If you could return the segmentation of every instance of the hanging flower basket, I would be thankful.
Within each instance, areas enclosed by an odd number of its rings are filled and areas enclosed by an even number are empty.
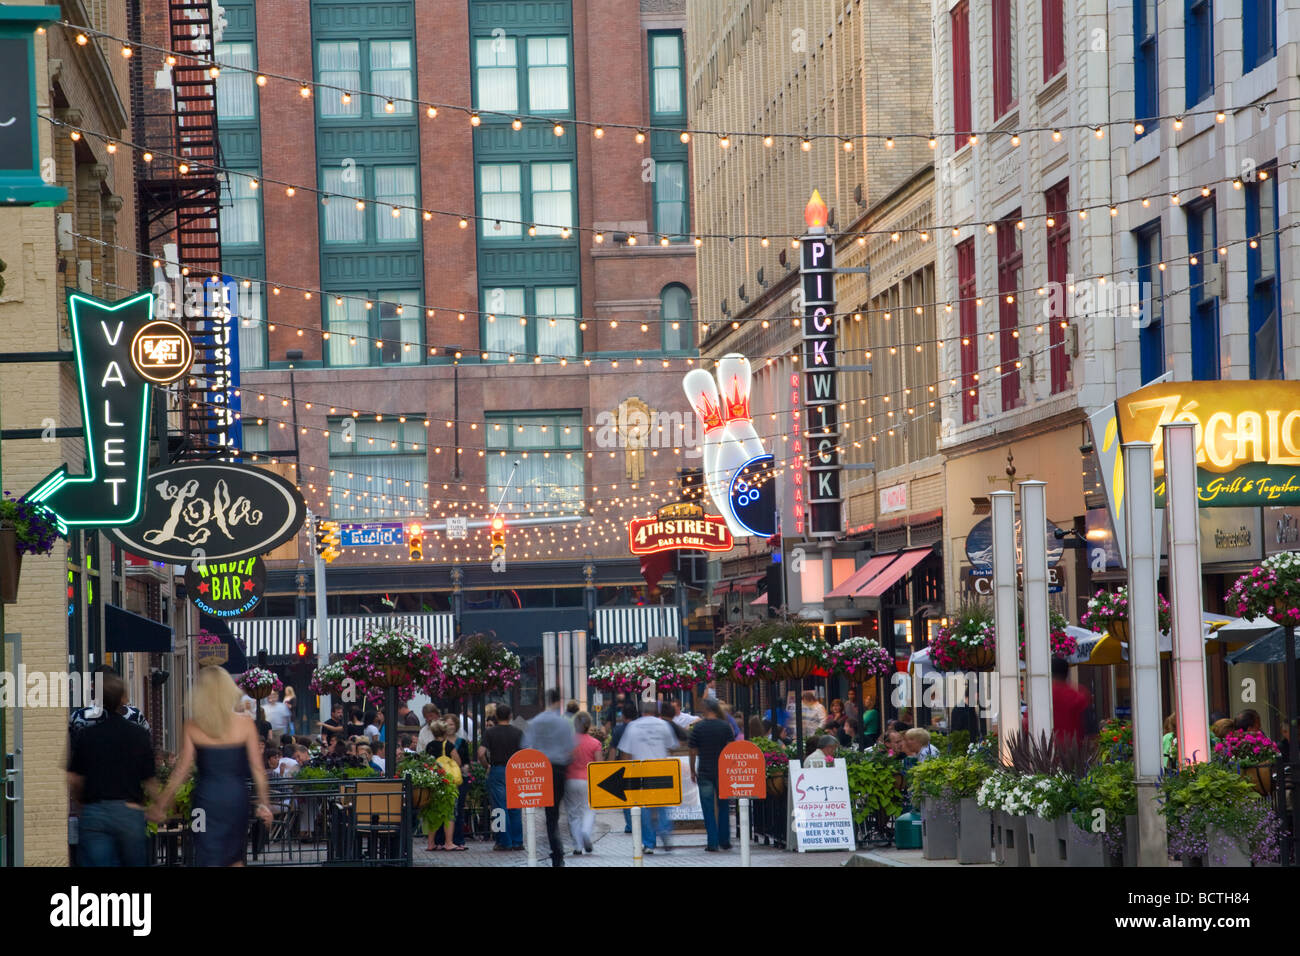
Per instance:
[[[713,673],[711,663],[700,652],[668,650],[644,657],[643,673],[655,684],[657,690],[671,691],[691,689],[712,679]]]
[[[229,649],[219,636],[201,630],[196,637],[195,652],[195,658],[198,666],[217,666],[227,663],[229,656]]]
[[[930,644],[930,661],[936,670],[943,672],[958,671],[981,671],[992,670],[995,662],[996,638],[991,613],[986,606],[979,604],[968,604],[959,608],[955,616],[949,624],[939,628]]]
[[[253,667],[241,674],[236,680],[237,685],[249,696],[257,700],[265,699],[273,691],[280,692],[283,688],[283,684],[279,677],[269,670],[258,667]]]
[[[892,655],[882,647],[878,641],[865,637],[851,637],[830,648],[828,655],[829,666],[833,672],[858,680],[889,673],[894,670],[894,661]]]
[[[463,637],[443,661],[441,680],[441,696],[459,698],[474,696],[508,688],[517,683],[520,677],[521,665],[517,655],[492,639],[490,635],[480,633]]]
[[[799,679],[809,676],[817,669],[826,669],[829,661],[829,650],[825,641],[815,636],[809,627],[795,620],[785,619],[770,622],[755,629],[752,636],[756,643],[749,653],[756,653],[768,673],[778,678]]]
[[[0,500],[0,604],[17,603],[23,553],[46,554],[51,552],[59,536],[57,527],[48,510],[39,505],[15,498],[6,490]]]
[[[978,672],[992,671],[995,666],[995,651],[983,645],[968,649],[965,653],[965,669]]]
[[[441,661],[434,648],[405,625],[388,625],[366,632],[344,659],[344,671],[364,693],[367,699],[375,703],[383,703],[385,689],[396,688],[398,700],[408,700],[418,692],[434,696],[438,695],[441,684]]]
[[[17,546],[17,531],[12,525],[0,526],[0,603],[7,604],[16,603],[21,571],[22,553]]]
[[[1240,773],[1243,778],[1250,782],[1259,794],[1266,797],[1272,794],[1273,788],[1273,778],[1272,767],[1267,765],[1253,765],[1240,767]]]
[[[588,680],[591,685],[599,689],[615,693],[640,694],[650,682],[646,672],[646,659],[642,656],[630,656],[624,655],[608,657],[590,668],[588,674]]]
[[[1229,607],[1235,607],[1238,617],[1266,617],[1282,626],[1300,626],[1300,552],[1283,552],[1269,557],[1236,581],[1225,597]]]
[[[817,668],[817,661],[813,656],[801,655],[790,660],[783,668],[783,675],[791,679],[802,679],[812,675],[813,671]]]
[[[342,693],[348,678],[345,662],[341,659],[316,668],[309,684],[309,688],[316,694],[334,696]]]
[[[1129,601],[1126,587],[1120,587],[1113,592],[1101,590],[1089,599],[1086,611],[1080,618],[1081,625],[1095,630],[1103,630],[1122,643],[1129,643],[1131,630],[1129,624]],[[1171,628],[1171,612],[1169,602],[1161,595],[1157,594],[1158,608],[1157,621],[1159,632],[1168,633]]]

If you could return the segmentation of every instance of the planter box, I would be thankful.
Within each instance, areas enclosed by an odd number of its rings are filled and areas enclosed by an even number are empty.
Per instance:
[[[923,858],[929,860],[941,860],[957,858],[958,834],[958,819],[955,807],[946,802],[932,798],[927,798],[922,801],[922,842]]]
[[[1044,820],[1035,815],[1025,818],[1027,827],[1029,862],[1030,866],[1039,867],[1058,867],[1064,865],[1064,854],[1058,845],[1057,829],[1055,821]]]
[[[1139,866],[1138,845],[1138,818],[1135,814],[1125,818],[1125,836],[1122,857],[1122,866],[1127,867],[1135,867]]]
[[[1072,865],[1069,856],[1069,831],[1076,828],[1068,813],[1054,821],[1056,845],[1060,858],[1060,865],[1065,866]]]
[[[1074,867],[1103,867],[1109,864],[1109,854],[1105,846],[1102,834],[1082,830],[1066,817],[1066,821],[1067,865]]]
[[[1004,814],[1004,824],[1002,830],[1002,862],[1004,866],[1030,867],[1029,843],[1026,817]]]
[[[975,798],[965,798],[960,801],[957,834],[957,858],[959,863],[966,864],[987,863],[991,861],[995,835],[993,817],[990,811],[980,808]]]
[[[1251,860],[1246,839],[1229,834],[1215,826],[1211,826],[1207,828],[1208,849],[1206,863],[1210,867],[1251,867]]]

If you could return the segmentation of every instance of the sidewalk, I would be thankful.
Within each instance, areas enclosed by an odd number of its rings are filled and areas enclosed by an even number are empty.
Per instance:
[[[566,819],[561,815],[560,832],[566,848],[565,865],[569,867],[591,867],[632,866],[633,838],[624,832],[624,823],[621,811],[597,811],[592,855],[574,856]],[[733,840],[732,850],[713,853],[705,852],[705,833],[701,831],[676,831],[671,839],[672,850],[666,853],[660,846],[652,855],[644,857],[644,867],[739,867],[741,859],[739,845]],[[413,865],[443,867],[527,867],[527,855],[524,851],[505,853],[493,851],[491,842],[469,841],[468,852],[425,851],[425,837],[416,835]],[[845,865],[853,855],[850,851],[829,851],[813,853],[797,853],[751,844],[751,867],[833,867]],[[537,867],[551,867],[545,828],[544,810],[536,812]]]

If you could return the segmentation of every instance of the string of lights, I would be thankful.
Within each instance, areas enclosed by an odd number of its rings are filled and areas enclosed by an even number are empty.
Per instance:
[[[557,138],[566,135],[569,125],[590,130],[595,139],[604,139],[608,130],[631,132],[639,145],[654,133],[675,134],[683,144],[710,137],[720,149],[728,149],[746,140],[760,140],[766,149],[780,142],[809,152],[815,143],[830,142],[844,152],[852,152],[857,142],[879,141],[888,150],[900,139],[923,139],[935,150],[938,137],[966,136],[973,147],[985,139],[1008,138],[1018,147],[1021,136],[1034,133],[1049,133],[1058,141],[1067,132],[1084,131],[1103,139],[1109,130],[1128,126],[1137,136],[1168,120],[1176,131],[1188,120],[1201,115],[1213,115],[1217,123],[1225,123],[1228,114],[1253,108],[1265,111],[1269,106],[1295,102],[1298,98],[1286,98],[1240,106],[1191,110],[1145,118],[1110,118],[1044,126],[1028,126],[1016,129],[900,131],[889,133],[847,135],[833,132],[799,131],[729,131],[684,125],[657,126],[538,115],[525,112],[482,109],[464,105],[348,88],[304,78],[223,62],[195,51],[181,52],[62,20],[57,23],[69,31],[78,45],[85,46],[93,39],[110,41],[124,58],[132,58],[137,50],[161,54],[163,66],[205,69],[214,80],[227,71],[251,75],[258,87],[265,87],[270,80],[295,85],[302,100],[310,101],[324,91],[348,105],[354,95],[382,102],[385,113],[396,114],[398,103],[435,120],[441,112],[460,114],[475,128],[486,118],[509,122],[516,132],[526,124],[550,127]]]
[[[287,197],[292,198],[300,192],[318,197],[326,206],[331,199],[351,201],[360,212],[370,203],[389,212],[395,219],[409,213],[430,222],[435,216],[455,218],[462,229],[487,223],[517,226],[531,238],[548,231],[558,231],[561,239],[568,239],[574,234],[589,235],[597,245],[605,241],[607,231],[590,226],[508,219],[385,201],[369,200],[362,196],[327,191],[314,186],[250,174],[246,171],[177,155],[161,149],[118,138],[43,114],[38,114],[53,126],[66,129],[73,140],[90,137],[103,141],[110,154],[123,147],[138,152],[146,165],[159,158],[175,161],[182,176],[203,171],[244,179],[251,190],[257,190],[268,184],[283,188]],[[1137,202],[1148,209],[1152,202],[1166,201],[1178,206],[1186,195],[1210,196],[1213,186],[1231,183],[1238,190],[1245,184],[1240,176],[1230,176],[1173,190],[1162,190],[1152,194],[1089,204],[1059,211],[1018,217],[1016,227],[1023,231],[1029,223],[1041,221],[1050,228],[1057,216],[1070,215],[1085,219],[1090,214],[1104,211],[1113,218],[1119,215],[1121,207]],[[981,223],[969,222],[902,229],[884,228],[839,233],[840,240],[856,240],[863,246],[871,236],[887,236],[893,241],[901,241],[902,235],[914,235],[925,243],[943,231],[960,231],[980,227],[994,233],[1001,221],[993,220]],[[803,234],[717,233],[695,232],[691,240],[697,248],[707,241],[756,240],[762,248],[768,248],[774,238],[788,243],[792,249],[797,249]],[[657,235],[657,242],[663,246],[672,246],[673,238],[667,235]],[[628,232],[628,245],[636,245],[636,234]],[[1267,178],[1268,170],[1260,170],[1256,174]]]

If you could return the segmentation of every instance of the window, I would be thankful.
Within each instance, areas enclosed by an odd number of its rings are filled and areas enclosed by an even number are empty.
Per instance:
[[[1016,59],[1016,0],[992,0],[993,52],[993,94],[995,118],[999,118],[1016,105],[1017,96],[1016,87],[1017,76]]]
[[[1018,223],[1021,210],[1016,210],[997,224],[998,285],[999,293],[1000,364],[997,370],[1001,384],[1001,403],[1004,412],[1024,404],[1020,396],[1019,347],[1019,292],[1023,261]]]
[[[584,503],[583,434],[581,413],[576,411],[538,413],[514,412],[485,415],[485,433],[487,449],[487,499],[493,501],[503,500],[501,510],[507,514],[561,512],[573,512],[581,509]]]
[[[357,200],[364,198],[364,171],[357,168],[342,169],[326,168],[320,172],[321,189],[327,194],[324,198],[323,243],[361,243],[365,241],[365,210],[357,208]]]
[[[265,368],[267,359],[267,346],[262,297],[263,293],[261,283],[257,283],[255,290],[239,295],[239,302],[247,304],[246,308],[249,314],[238,316],[238,339],[239,363],[241,371],[246,370]]]
[[[1215,278],[1217,269],[1217,243],[1215,213],[1215,201],[1213,197],[1187,208],[1187,229],[1189,256],[1189,287],[1191,350],[1191,376],[1193,380],[1215,380],[1220,378],[1219,321],[1219,303]]]
[[[482,235],[486,238],[498,238],[517,237],[521,235],[522,206],[521,202],[521,167],[517,164],[485,164],[480,166],[480,199]]]
[[[1057,74],[1065,65],[1065,45],[1064,0],[1042,0],[1043,46],[1043,81],[1047,81]]]
[[[256,244],[261,242],[261,212],[259,191],[250,185],[257,174],[257,170],[241,170],[228,172],[223,177],[223,200],[220,210],[220,224],[222,245]]]
[[[567,357],[571,358],[580,354],[581,346],[577,318],[576,291],[575,287],[539,287],[534,290],[535,312],[534,326],[536,346],[535,351],[544,361]]]
[[[654,33],[650,35],[651,87],[651,113],[657,115],[677,115],[684,114],[682,47],[681,33]]]
[[[317,94],[319,112],[322,117],[348,117],[361,115],[362,108],[360,98],[351,94],[361,88],[360,48],[358,41],[322,42],[317,45],[317,83],[332,89],[318,89]],[[343,102],[346,93],[348,102]]]
[[[1150,131],[1154,120],[1159,114],[1157,23],[1156,0],[1134,0],[1135,94],[1135,118],[1145,126],[1139,137]]]
[[[505,361],[512,355],[518,356],[527,351],[527,328],[525,316],[525,290],[521,288],[504,288],[498,287],[486,291],[482,298],[487,315],[482,317],[483,327],[481,341],[490,361]]]
[[[414,208],[417,204],[415,167],[407,166],[376,167],[373,172],[377,205],[375,212],[377,240],[383,242],[412,241],[417,238],[417,214]]]
[[[974,238],[963,241],[956,248],[959,307],[959,326],[961,338],[962,412],[963,423],[973,422],[978,416],[978,390],[979,344],[975,298],[976,276]]]
[[[1212,0],[1186,0],[1185,31],[1186,106],[1190,109],[1212,93],[1214,84],[1213,19]]]
[[[265,453],[270,451],[269,436],[269,426],[265,424],[259,425],[245,418],[241,422],[242,444],[241,451],[248,455]]]
[[[551,236],[560,235],[562,229],[571,229],[573,224],[572,168],[570,163],[532,163],[531,168],[531,186],[532,216],[538,236]]]
[[[328,361],[330,366],[368,366],[398,364],[420,364],[423,354],[420,292],[382,290],[372,298],[368,291],[351,291],[325,295],[326,328],[330,335],[328,347]]]
[[[1163,329],[1163,272],[1158,268],[1161,261],[1161,239],[1159,221],[1136,231],[1138,274],[1141,308],[1138,320],[1141,383],[1146,384],[1166,372],[1165,363]]]
[[[1280,323],[1279,251],[1276,233],[1278,226],[1278,197],[1276,167],[1272,166],[1257,170],[1254,181],[1246,183],[1246,233],[1256,240],[1257,249],[1247,248],[1248,310],[1250,341],[1251,379],[1282,379]]]
[[[694,327],[690,304],[690,294],[686,287],[678,284],[671,284],[662,289],[660,303],[660,319],[662,330],[663,349],[667,352],[683,352],[692,350],[694,343],[693,331]]]
[[[689,228],[689,211],[686,185],[687,167],[685,162],[666,162],[656,162],[654,169],[654,193],[655,227],[658,234],[667,236],[676,241],[684,241]]]
[[[518,109],[517,58],[517,45],[515,39],[497,36],[492,38],[477,38],[475,42],[476,60],[476,104],[479,109],[510,112]]]
[[[1070,361],[1065,346],[1065,327],[1073,317],[1069,313],[1069,304],[1072,298],[1066,291],[1070,283],[1069,270],[1070,221],[1068,200],[1069,184],[1067,179],[1045,193],[1047,217],[1051,220],[1047,228],[1047,259],[1049,287],[1053,290],[1047,302],[1063,304],[1059,314],[1049,310],[1048,321],[1048,337],[1051,395],[1063,392],[1069,387]]]
[[[486,313],[482,320],[481,340],[489,361],[507,361],[512,354],[517,359],[541,355],[543,361],[575,357],[581,353],[582,342],[577,319],[577,289],[571,286],[539,287],[533,289],[496,287],[483,290],[482,299]]]
[[[1276,0],[1243,0],[1242,7],[1243,47],[1243,73],[1247,73],[1276,56]]]
[[[405,40],[381,41],[372,39],[369,43],[370,77],[370,90],[376,94],[371,105],[372,115],[403,115],[408,116],[413,115],[412,84],[411,43]],[[394,104],[391,112],[387,107],[389,100]]]
[[[953,76],[953,124],[955,132],[955,148],[959,149],[966,145],[972,132],[972,106],[970,56],[969,0],[961,0],[950,12]]]
[[[215,60],[232,68],[221,72],[216,83],[217,114],[220,121],[255,119],[256,115],[253,74],[246,71],[254,69],[252,43],[226,43],[222,42],[215,45]]]
[[[405,422],[398,421],[399,416],[385,416],[383,422],[357,419],[351,428],[345,428],[346,418],[329,418],[330,516],[336,520],[373,520],[425,515],[427,508],[426,496],[428,473],[426,435],[422,414],[407,414]]]
[[[564,37],[530,37],[527,42],[529,106],[532,112],[566,112],[569,106],[568,38]]]

